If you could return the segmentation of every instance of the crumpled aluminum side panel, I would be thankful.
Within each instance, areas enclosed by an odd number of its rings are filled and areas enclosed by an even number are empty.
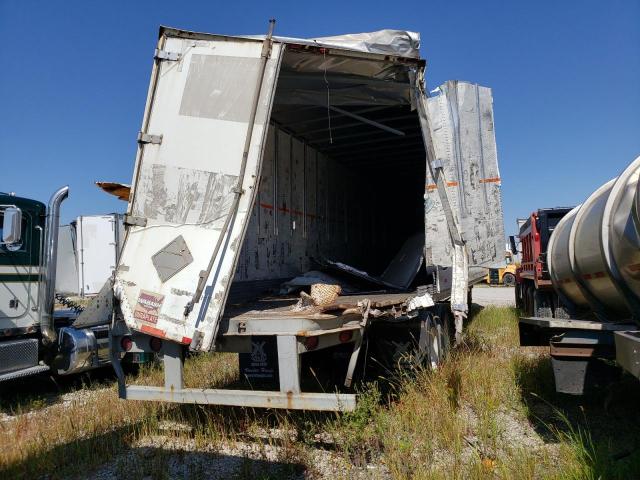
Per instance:
[[[160,38],[159,48],[182,55],[179,61],[160,61],[155,73],[156,87],[151,86],[143,126],[149,135],[163,135],[161,144],[144,144],[137,161],[128,213],[146,221],[146,226],[129,226],[118,269],[114,287],[125,321],[130,328],[185,344],[196,350],[207,350],[211,347],[253,203],[280,59],[282,44],[274,43],[265,71],[256,115],[238,209],[230,212],[242,161],[243,150],[251,115],[251,108],[260,74],[260,61],[263,42],[244,39],[194,39],[169,36]],[[183,262],[176,262],[176,270],[162,279],[153,263],[153,256],[176,240],[180,235],[188,251]],[[186,318],[185,307],[194,295],[200,272],[206,270],[226,217],[234,215],[202,296]]]
[[[365,52],[374,53],[396,55],[406,57],[419,58],[420,54],[419,50],[420,46],[420,34],[416,32],[387,29],[377,31],[362,33],[347,34],[335,36],[311,39],[323,46],[331,46]]]
[[[273,36],[274,40],[285,43],[343,49],[359,52],[398,56],[420,59],[420,32],[389,29],[384,29],[379,31],[348,34],[310,39],[279,36]],[[263,39],[265,35],[250,35],[243,38]]]
[[[486,268],[503,266],[505,242],[499,175],[495,137],[491,89],[466,82],[449,81],[439,87],[440,94],[427,100],[436,160],[443,163],[447,187],[447,195],[467,248],[469,269],[469,282],[474,281],[486,274]],[[442,238],[449,238],[448,226],[434,180],[427,172],[427,182],[425,195],[426,265],[452,266],[453,246],[450,242],[443,242]]]

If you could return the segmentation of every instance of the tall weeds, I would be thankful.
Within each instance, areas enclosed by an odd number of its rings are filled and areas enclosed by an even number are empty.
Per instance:
[[[636,412],[640,393],[635,383],[600,397],[568,400],[554,393],[550,365],[545,349],[518,347],[517,310],[489,307],[475,314],[467,326],[466,343],[453,349],[445,364],[433,371],[417,365],[360,386],[357,410],[344,414],[277,411],[122,401],[117,398],[115,387],[85,385],[77,399],[66,404],[40,405],[37,400],[22,408],[20,414],[0,422],[0,478],[32,478],[47,474],[54,478],[77,475],[86,477],[97,465],[111,464],[117,478],[132,478],[133,473],[152,478],[169,478],[177,455],[185,473],[181,478],[206,478],[206,462],[216,461],[218,453],[234,451],[245,458],[233,475],[239,478],[300,476],[303,469],[309,477],[428,479],[500,478],[505,479],[560,479],[635,478],[640,471],[637,435],[640,417]],[[237,378],[237,358],[232,355],[201,355],[187,360],[184,380],[192,387],[225,385]],[[146,367],[131,382],[161,384],[162,371]],[[318,454],[330,459],[330,468],[320,465]],[[172,448],[145,447],[159,442]],[[213,457],[197,457],[208,451]]]

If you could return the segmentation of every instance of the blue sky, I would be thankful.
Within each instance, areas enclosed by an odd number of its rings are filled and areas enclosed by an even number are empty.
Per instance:
[[[276,34],[309,37],[392,28],[420,31],[422,36],[422,53],[428,62],[428,83],[431,88],[449,79],[470,80],[493,88],[496,128],[507,233],[515,231],[515,219],[539,207],[577,204],[604,181],[616,175],[640,153],[640,1],[570,1],[376,2],[270,2],[54,1],[0,0],[0,166],[0,190],[46,201],[57,187],[69,183],[72,192],[62,211],[65,222],[78,215],[124,210],[124,204],[97,190],[93,180],[130,181],[158,27],[162,24],[186,29],[227,34],[264,34],[269,17],[277,18]]]

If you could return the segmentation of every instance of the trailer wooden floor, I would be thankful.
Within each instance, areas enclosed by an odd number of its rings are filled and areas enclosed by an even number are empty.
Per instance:
[[[401,305],[409,298],[416,294],[413,292],[393,293],[379,292],[377,293],[339,296],[331,305],[297,310],[293,309],[300,297],[296,296],[266,296],[250,301],[239,303],[228,303],[222,319],[237,321],[258,319],[262,318],[287,317],[321,319],[321,318],[334,319],[342,316],[344,311],[350,309],[358,307],[358,302],[368,299],[371,303],[372,308],[382,309]]]

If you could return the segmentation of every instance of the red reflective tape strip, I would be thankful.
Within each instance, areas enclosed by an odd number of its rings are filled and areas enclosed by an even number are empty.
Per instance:
[[[482,179],[481,178],[480,183],[497,183],[501,181],[500,177],[491,177],[489,178]]]
[[[181,343],[188,345],[191,344],[192,340],[191,338],[186,337],[182,337],[182,339]]]
[[[595,272],[592,274],[584,274],[583,277],[584,279],[589,280],[596,278],[605,278],[606,276],[605,272],[599,271],[600,272]]]
[[[163,330],[143,324],[140,329],[143,333],[147,333],[153,336],[164,338],[166,337],[166,333]]]
[[[292,214],[292,215],[305,216],[304,212],[303,212],[299,210],[292,210],[285,207],[277,207],[277,210],[280,212]],[[269,210],[273,210],[274,206],[270,204],[264,203],[260,203],[261,207]],[[306,214],[307,217],[312,218],[316,218],[318,217],[314,214]]]
[[[426,189],[430,191],[437,189],[437,185],[435,184],[427,184]],[[455,187],[459,185],[459,183],[457,182],[446,182],[446,186],[449,187]]]
[[[501,178],[499,177],[489,177],[491,178],[480,179],[479,182],[482,183],[497,183],[501,182]],[[446,186],[451,187],[455,187],[459,185],[459,183],[458,182],[452,181],[453,182],[448,182],[447,181]],[[427,184],[426,188],[428,189],[426,190],[433,190],[437,188],[437,184]]]

